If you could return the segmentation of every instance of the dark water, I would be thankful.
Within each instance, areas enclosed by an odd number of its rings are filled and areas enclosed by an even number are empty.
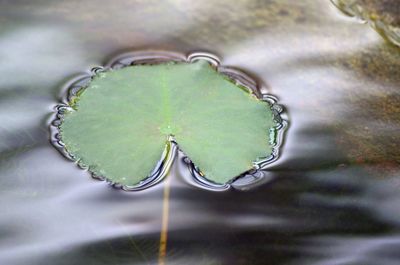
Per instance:
[[[0,264],[12,265],[73,264],[157,264],[163,208],[163,184],[138,192],[124,192],[97,181],[60,155],[50,143],[49,122],[55,106],[62,96],[61,89],[71,77],[103,63],[117,54],[125,51],[151,49],[188,53],[197,50],[207,50],[220,56],[223,64],[240,68],[258,77],[286,108],[291,122],[280,159],[269,166],[268,173],[269,181],[249,191],[212,192],[191,186],[181,180],[178,167],[170,177],[169,220],[166,264],[220,264],[391,265],[400,263],[400,93],[400,49],[387,43],[369,27],[343,16],[326,0],[288,1],[195,1],[184,0],[164,1],[26,1],[0,1]]]

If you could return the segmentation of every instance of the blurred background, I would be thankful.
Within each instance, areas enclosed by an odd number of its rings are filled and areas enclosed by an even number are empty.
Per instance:
[[[395,44],[400,17],[399,2],[395,0],[334,1],[336,5],[326,0],[239,0],[235,1],[151,0],[79,0],[62,1],[40,0],[0,0],[0,264],[9,265],[109,265],[153,264],[248,265],[400,265],[400,106],[400,48]],[[290,123],[279,160],[270,165],[266,183],[248,191],[231,190],[223,192],[212,192],[193,187],[182,181],[183,169],[179,161],[174,164],[175,169],[170,176],[169,221],[166,257],[159,259],[159,248],[163,201],[163,184],[138,192],[124,192],[90,178],[89,174],[61,156],[50,143],[49,122],[62,95],[62,89],[72,77],[104,63],[120,52],[156,50],[184,53],[206,51],[219,55],[223,65],[236,67],[255,76],[285,107]]]

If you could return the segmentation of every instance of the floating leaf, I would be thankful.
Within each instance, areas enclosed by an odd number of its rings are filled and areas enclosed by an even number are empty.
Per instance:
[[[201,171],[207,179],[217,183],[226,183],[255,166],[251,162],[271,154],[272,146],[269,132],[276,125],[270,104],[258,99],[242,87],[237,85],[214,69],[207,61],[199,60],[194,63],[168,63],[149,65],[139,65],[103,72],[96,75],[86,88],[70,101],[70,108],[64,113],[61,125],[59,127],[61,139],[67,151],[81,164],[88,166],[90,171],[99,176],[103,176],[115,183],[130,186],[137,184],[152,173],[169,142],[169,138],[173,136],[179,147]]]

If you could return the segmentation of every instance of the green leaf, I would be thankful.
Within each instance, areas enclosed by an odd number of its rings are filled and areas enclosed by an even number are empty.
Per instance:
[[[71,109],[65,113],[59,128],[61,139],[67,151],[81,164],[89,166],[89,170],[114,182],[130,186],[137,184],[148,176],[154,169],[167,145],[169,136],[173,136],[181,149],[201,171],[207,179],[217,183],[226,183],[253,167],[253,161],[271,154],[272,150],[269,132],[275,125],[270,105],[259,99],[218,72],[206,61],[200,60],[194,63],[170,63],[132,66],[117,70],[112,70],[98,74],[80,94],[70,102]]]

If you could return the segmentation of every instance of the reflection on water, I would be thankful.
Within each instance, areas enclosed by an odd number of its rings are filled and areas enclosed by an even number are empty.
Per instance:
[[[374,32],[342,15],[327,0],[288,1],[239,1],[234,5],[226,1],[165,1],[161,3],[150,1],[61,1],[40,0],[33,2],[0,2],[0,54],[8,63],[1,59],[0,105],[0,264],[15,265],[68,264],[157,264],[162,214],[163,186],[159,185],[137,193],[128,193],[113,189],[89,178],[87,173],[73,166],[56,152],[49,142],[48,123],[54,105],[59,101],[59,87],[79,70],[102,64],[103,57],[127,50],[160,49],[187,53],[197,49],[213,51],[224,59],[223,64],[239,66],[261,79],[270,93],[278,96],[280,103],[287,107],[291,122],[282,155],[268,170],[269,182],[247,192],[235,190],[219,193],[201,190],[186,184],[179,168],[175,168],[171,181],[167,254],[167,264],[334,264],[399,265],[400,232],[400,158],[399,119],[400,49],[387,44]]]
[[[398,0],[331,0],[344,14],[355,17],[360,21],[369,24],[384,38],[395,45],[400,46],[400,6]]]

